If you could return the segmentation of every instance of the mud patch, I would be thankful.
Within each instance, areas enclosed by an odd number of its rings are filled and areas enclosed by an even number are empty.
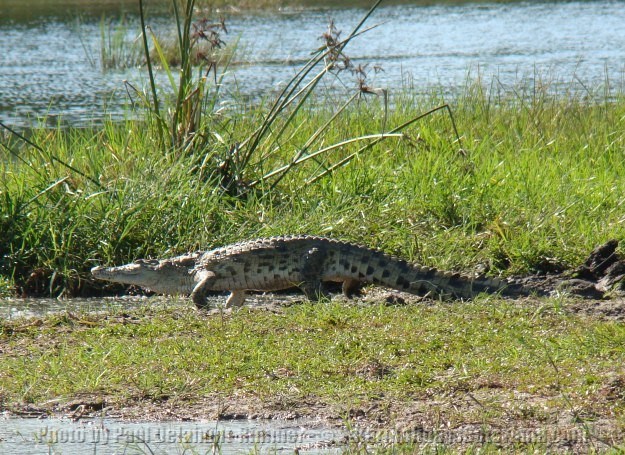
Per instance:
[[[526,447],[539,448],[555,452],[567,451],[575,453],[621,447],[625,439],[625,429],[614,412],[623,395],[622,376],[607,380],[596,396],[578,400],[572,405],[569,397],[520,392],[504,387],[479,387],[473,390],[443,394],[433,393],[403,401],[396,401],[382,397],[365,399],[359,403],[322,403],[314,397],[300,399],[284,397],[263,398],[248,396],[177,397],[161,401],[127,400],[122,403],[100,397],[80,398],[87,404],[84,415],[76,416],[76,400],[66,403],[51,403],[37,407],[31,405],[22,410],[14,409],[12,414],[65,419],[74,422],[102,419],[118,422],[212,422],[213,428],[221,422],[232,422],[236,427],[324,428],[326,437],[307,448],[353,447],[388,448],[401,444],[416,448],[438,444],[455,449],[488,446],[504,449]],[[91,403],[106,404],[100,410]]]
[[[619,299],[605,300],[581,300],[573,301],[565,306],[565,310],[574,314],[606,320],[612,320],[621,322],[625,321],[625,298],[617,298]]]
[[[535,289],[542,294],[549,295],[570,295],[597,300],[611,298],[625,297],[625,260],[617,252],[618,240],[611,240],[594,249],[581,266],[558,274],[540,274],[524,277],[515,277],[510,281],[515,284],[520,284],[530,289]]]

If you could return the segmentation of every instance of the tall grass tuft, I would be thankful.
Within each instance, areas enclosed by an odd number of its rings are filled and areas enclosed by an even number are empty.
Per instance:
[[[143,62],[141,49],[137,41],[132,41],[128,39],[129,29],[125,18],[123,15],[116,24],[109,20],[103,17],[100,23],[100,59],[102,70],[133,68],[140,66]]]
[[[316,163],[311,169],[312,174],[305,180],[308,185],[345,165],[357,156],[385,139],[402,137],[401,131],[423,116],[386,130],[384,121],[382,128],[358,136],[346,137],[335,143],[327,143],[328,132],[334,128],[339,128],[347,109],[365,94],[384,95],[386,113],[387,91],[366,86],[364,68],[355,66],[344,51],[349,42],[368,30],[363,26],[382,1],[377,1],[345,39],[339,39],[340,33],[331,21],[327,32],[323,34],[324,43],[286,84],[270,105],[267,113],[259,117],[259,124],[252,132],[245,136],[235,134],[228,138],[215,133],[215,125],[211,120],[211,109],[215,106],[222,79],[228,65],[218,73],[215,58],[207,58],[205,67],[200,67],[195,78],[193,68],[193,55],[198,55],[194,48],[201,42],[209,42],[211,50],[224,45],[220,33],[227,31],[224,22],[210,23],[207,19],[193,22],[194,0],[188,0],[180,6],[173,2],[177,27],[180,56],[179,77],[176,81],[158,39],[151,33],[152,41],[161,65],[167,73],[174,96],[169,112],[169,119],[164,117],[153,73],[153,64],[146,35],[148,30],[142,10],[142,24],[144,39],[144,50],[150,76],[151,90],[150,115],[155,118],[159,136],[164,148],[175,153],[195,157],[197,165],[195,169],[201,180],[219,187],[228,194],[238,196],[245,194],[252,188],[261,186],[264,192],[274,190],[280,181],[295,167],[309,161]],[[293,142],[301,127],[301,119],[298,114],[311,106],[311,96],[323,79],[347,70],[358,77],[359,90],[336,109],[332,116],[303,142]],[[212,69],[214,73],[213,93],[209,96],[210,83],[208,77]],[[354,146],[359,148],[349,155],[341,155],[341,151]],[[332,154],[336,157],[330,160],[326,157]]]
[[[150,80],[151,96],[150,111],[155,120],[160,144],[167,152],[190,154],[207,146],[208,130],[208,123],[203,117],[212,112],[219,89],[215,56],[213,51],[225,44],[221,38],[220,32],[227,31],[223,22],[215,24],[203,19],[193,23],[194,0],[187,0],[179,4],[176,0],[172,2],[176,24],[179,56],[178,81],[175,80],[174,72],[170,65],[171,58],[166,55],[157,37],[146,25],[142,0],[139,0],[144,49]],[[161,67],[167,74],[174,99],[167,104],[168,119],[162,110],[154,75],[154,64],[148,41],[148,30]],[[195,49],[201,41],[208,44],[208,51],[200,51]],[[211,71],[215,71],[215,84],[211,86],[207,79]],[[199,60],[201,64],[197,70],[199,77],[194,76],[194,62]],[[230,62],[225,62],[226,69]],[[210,91],[212,87],[213,92],[211,97]]]

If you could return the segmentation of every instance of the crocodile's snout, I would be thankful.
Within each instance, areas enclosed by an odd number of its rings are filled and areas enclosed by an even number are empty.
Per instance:
[[[144,260],[138,260],[134,262],[120,266],[109,267],[103,266],[96,266],[91,269],[92,276],[96,279],[129,285],[137,285],[158,293],[172,294],[189,294],[194,289],[195,283],[187,267],[172,266],[170,261]],[[195,263],[195,259],[191,260]]]
[[[113,267],[98,266],[91,269],[92,275],[97,278],[103,278],[110,279],[110,277],[118,275],[121,277],[126,276],[133,276],[138,275],[142,272],[143,268],[135,264],[130,264],[125,266]]]

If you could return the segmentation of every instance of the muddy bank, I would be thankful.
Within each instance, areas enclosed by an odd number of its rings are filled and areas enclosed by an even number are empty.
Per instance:
[[[157,402],[135,399],[120,402],[100,396],[83,396],[64,403],[55,400],[38,406],[28,405],[8,411],[14,416],[43,418],[50,417],[68,419],[75,422],[93,418],[132,422],[238,422],[242,425],[259,425],[336,430],[335,437],[323,440],[307,449],[366,445],[384,447],[394,443],[421,445],[441,444],[457,449],[486,445],[503,448],[531,446],[558,452],[565,451],[578,452],[621,447],[625,439],[625,431],[614,412],[614,404],[624,396],[625,384],[623,377],[608,378],[602,390],[603,401],[568,406],[566,398],[555,392],[551,396],[523,393],[508,389],[502,384],[484,384],[480,387],[446,393],[432,393],[401,402],[386,399],[382,397],[364,399],[357,406],[344,403],[323,404],[314,397],[295,399],[285,396],[260,399],[252,394],[247,396],[177,397]]]
[[[581,265],[572,269],[558,273],[551,273],[547,271],[524,277],[515,277],[510,281],[523,285],[544,295],[559,296],[557,295],[574,296],[596,300],[603,299],[625,297],[625,259],[616,251],[619,243],[617,240],[611,240],[595,248]]]

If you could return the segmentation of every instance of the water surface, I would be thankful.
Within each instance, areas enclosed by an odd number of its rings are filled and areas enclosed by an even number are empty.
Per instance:
[[[86,419],[75,422],[68,419],[32,419],[0,417],[0,452],[26,455],[55,454],[71,455],[94,454],[133,454],[210,453],[236,454],[243,453],[293,453],[298,448],[304,453],[340,453],[332,441],[340,441],[344,432],[306,422],[257,421],[249,420],[222,422],[125,422],[112,419]]]
[[[608,83],[612,87],[623,87],[625,59],[625,1],[600,0],[591,2],[533,2],[437,4],[427,6],[411,4],[392,5],[379,8],[368,22],[381,25],[351,43],[346,51],[356,64],[366,65],[370,73],[368,84],[393,91],[408,87],[420,92],[442,87],[447,94],[480,75],[485,84],[508,90],[521,82],[548,84],[555,90],[584,90]],[[9,8],[10,0],[0,13],[0,121],[13,125],[27,126],[40,116],[46,116],[53,125],[60,117],[73,124],[87,124],[108,114],[121,119],[128,99],[125,81],[140,89],[146,86],[145,69],[103,70],[100,60],[101,21],[117,21],[124,10],[129,42],[137,39],[139,28],[134,2],[106,2],[96,14],[72,13],[73,9],[52,10],[44,5],[52,2],[33,3],[31,17],[24,17],[24,11]],[[332,17],[344,37],[365,13],[363,7],[342,7],[235,14],[224,12],[229,31],[226,41],[239,41],[237,59],[240,64],[232,67],[222,89],[223,100],[257,98],[280,88],[321,43],[320,37]],[[173,30],[172,19],[161,9],[153,6],[148,19],[151,26],[165,34]],[[356,90],[356,77],[344,74],[331,84],[335,89]],[[162,87],[167,87],[166,79],[161,73],[159,80]]]

